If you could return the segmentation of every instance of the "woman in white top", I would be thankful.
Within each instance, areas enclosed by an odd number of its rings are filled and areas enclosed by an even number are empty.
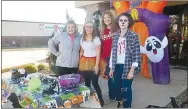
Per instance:
[[[100,61],[101,43],[100,38],[95,35],[94,26],[93,22],[89,21],[84,24],[83,35],[83,36],[80,42],[81,48],[80,54],[80,58],[79,71],[81,75],[83,75],[85,81],[85,85],[89,87],[91,87],[91,82],[92,80],[92,84],[97,93],[97,94],[102,107],[104,104],[104,102],[102,98],[102,93],[100,87],[98,83],[99,73],[98,74],[99,70],[100,64],[99,66]]]

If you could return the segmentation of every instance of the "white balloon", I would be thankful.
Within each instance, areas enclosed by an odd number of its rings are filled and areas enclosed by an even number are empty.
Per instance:
[[[145,41],[145,43],[144,47],[142,46],[140,46],[140,52],[147,55],[147,56],[153,63],[157,63],[161,61],[163,59],[164,55],[164,48],[168,45],[168,41],[166,36],[164,37],[162,41],[160,41],[157,37],[153,36],[148,37]],[[150,50],[148,52],[147,48],[148,50],[147,46],[150,46]],[[157,46],[156,44],[158,44],[158,48]]]

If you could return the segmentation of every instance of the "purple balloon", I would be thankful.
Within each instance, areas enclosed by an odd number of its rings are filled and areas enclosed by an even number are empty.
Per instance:
[[[165,15],[161,14],[154,13],[148,10],[145,10],[143,16],[144,17],[143,20],[148,22],[145,22],[146,26],[147,25],[149,32],[150,36],[155,36],[162,41],[163,39],[166,35],[167,30],[169,25],[169,17]],[[164,50],[164,56],[162,60],[160,62],[156,63],[151,63],[152,67],[153,78],[153,82],[157,84],[169,84],[170,82],[170,72],[169,63],[168,50],[168,46],[166,46]]]
[[[163,14],[158,14],[153,12],[146,9],[137,8],[138,14],[138,21],[144,22],[145,23],[147,27],[149,32],[149,36],[154,36],[160,40],[161,41],[163,40],[166,35],[167,30],[169,25],[169,17]],[[169,84],[170,82],[170,73],[169,62],[168,51],[168,47],[167,45],[164,49],[164,56],[162,60],[160,62],[156,63],[152,62],[151,64],[152,68],[152,72],[153,82],[156,84]],[[131,14],[131,12],[133,10],[130,10],[127,12]]]

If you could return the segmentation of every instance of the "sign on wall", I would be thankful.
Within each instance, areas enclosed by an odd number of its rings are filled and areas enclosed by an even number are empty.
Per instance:
[[[65,25],[53,24],[39,24],[40,31],[41,30],[53,30],[54,28],[54,27],[58,26],[62,31],[64,29]]]

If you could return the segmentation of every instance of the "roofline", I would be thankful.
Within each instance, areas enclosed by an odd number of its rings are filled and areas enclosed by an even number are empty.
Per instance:
[[[183,5],[188,3],[188,1],[184,0],[186,1],[182,0],[177,1],[179,0],[175,1],[168,1],[167,5],[165,6],[170,6]],[[84,4],[85,3],[81,4],[83,3],[78,4],[78,2],[85,2],[83,1],[75,1],[75,7],[78,8],[84,8],[88,5],[92,5],[90,3],[86,4],[88,3]],[[109,0],[104,0],[101,2],[96,0],[95,2],[94,0],[95,4],[103,3],[106,2],[106,3],[110,3]],[[93,2],[93,1],[92,0],[92,2]]]
[[[9,22],[19,22],[32,23],[40,23],[53,24],[67,24],[65,23],[59,23],[47,22],[42,22],[30,21],[24,21],[18,20],[20,21],[16,20],[1,20],[2,23],[2,21]],[[85,24],[76,24],[82,26]]]
[[[75,8],[84,8],[86,6],[94,4],[102,3],[108,1],[106,0],[107,1],[101,0],[103,1],[99,0],[94,0],[92,1],[75,1]]]

